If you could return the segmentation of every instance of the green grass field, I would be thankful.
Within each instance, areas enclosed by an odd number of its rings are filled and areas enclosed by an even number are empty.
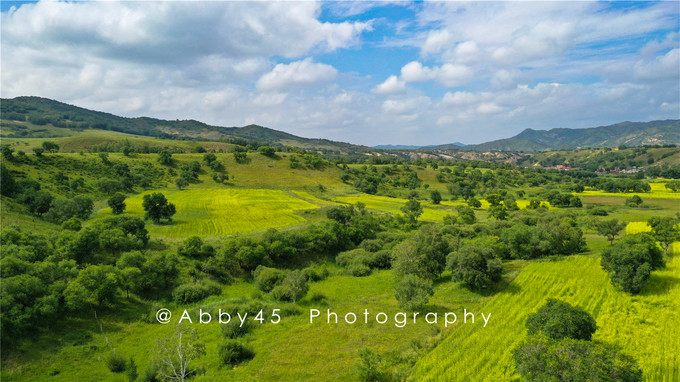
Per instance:
[[[637,195],[644,199],[646,198],[663,199],[680,199],[680,192],[673,192],[665,187],[666,183],[658,182],[650,182],[649,184],[651,188],[650,192],[630,193],[612,193],[599,190],[586,190],[580,193],[575,193],[575,195],[584,196],[610,196],[631,198],[633,195]]]
[[[332,200],[344,203],[355,204],[358,202],[364,203],[367,208],[398,214],[403,214],[400,207],[403,207],[408,200],[406,199],[395,198],[373,195],[367,195],[363,195],[340,197],[335,198]],[[423,214],[418,219],[428,221],[440,221],[448,214],[455,213],[454,208],[446,208],[446,206],[435,207],[433,204],[420,202],[423,207]]]
[[[528,316],[544,303],[547,298],[557,298],[584,308],[596,318],[598,327],[593,340],[616,344],[638,361],[647,381],[674,381],[680,379],[680,329],[677,324],[680,320],[680,256],[676,255],[668,264],[667,268],[653,273],[651,281],[639,296],[631,296],[615,289],[610,283],[607,275],[600,267],[598,258],[576,256],[557,261],[534,262],[526,266],[510,286],[493,297],[482,309],[494,313],[494,321],[485,328],[475,327],[462,327],[455,331],[439,346],[420,360],[415,366],[412,376],[415,380],[433,381],[438,380],[465,381],[469,380],[502,381],[516,380],[511,350],[527,336],[524,322]],[[679,253],[676,242],[675,252]]]
[[[217,236],[225,236],[239,233],[283,227],[304,222],[304,218],[294,213],[299,210],[316,209],[320,206],[287,194],[281,190],[209,188],[173,190],[162,190],[167,199],[176,206],[177,212],[171,224],[165,225],[148,224],[148,228],[152,236],[178,239],[196,235],[204,237]],[[144,212],[142,206],[143,196],[155,191],[148,191],[126,199],[127,211],[130,215],[143,216]],[[98,218],[111,215],[110,209],[106,208],[98,214]]]

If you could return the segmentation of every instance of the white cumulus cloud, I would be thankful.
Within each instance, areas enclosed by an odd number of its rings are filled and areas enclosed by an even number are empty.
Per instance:
[[[333,80],[337,75],[337,70],[329,65],[321,63],[315,63],[310,57],[301,61],[296,61],[289,64],[277,64],[270,72],[265,74],[258,80],[256,85],[257,89],[265,91],[286,89],[291,86],[304,85],[309,85],[321,82]]]

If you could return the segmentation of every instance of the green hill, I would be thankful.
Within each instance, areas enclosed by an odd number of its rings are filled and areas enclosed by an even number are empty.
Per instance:
[[[57,136],[72,135],[68,130],[79,130],[88,129],[107,130],[136,135],[178,140],[198,140],[219,141],[239,139],[252,140],[272,145],[289,146],[318,149],[327,152],[347,153],[352,152],[366,152],[371,148],[323,139],[309,139],[257,125],[249,125],[241,127],[225,127],[209,125],[195,120],[165,120],[147,117],[127,118],[108,113],[95,111],[40,97],[18,97],[11,99],[3,99],[1,104],[3,132],[3,137],[44,137],[51,126],[62,131],[53,131],[46,136]],[[27,129],[26,123],[42,128]]]
[[[527,129],[515,136],[510,138],[497,140],[475,145],[469,145],[462,147],[452,144],[436,146],[435,149],[456,150],[489,151],[542,151],[564,149],[591,148],[627,146],[659,145],[680,144],[680,120],[660,120],[647,122],[624,122],[612,125],[581,129],[558,128],[547,130],[539,130]]]

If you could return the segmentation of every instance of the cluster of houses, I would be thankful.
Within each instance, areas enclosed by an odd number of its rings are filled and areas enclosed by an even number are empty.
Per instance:
[[[627,174],[636,173],[644,169],[640,167],[634,167],[620,168],[616,167],[612,169],[601,168],[595,171],[596,173],[601,174]],[[544,166],[543,169],[546,170],[574,171],[584,170],[578,167],[571,167],[563,165],[555,165],[553,166]]]

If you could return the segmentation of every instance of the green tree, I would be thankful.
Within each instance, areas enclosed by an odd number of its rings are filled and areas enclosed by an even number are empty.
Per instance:
[[[42,157],[43,154],[45,150],[42,148],[36,147],[32,149],[36,156],[37,157]]]
[[[482,205],[481,201],[475,198],[469,198],[467,201],[467,205],[472,208],[480,208]]]
[[[393,265],[395,273],[399,278],[408,275],[414,275],[426,279],[434,279],[440,276],[445,268],[446,260],[446,256],[449,252],[449,245],[439,226],[433,225],[425,225],[409,239],[396,246],[393,252]]]
[[[668,250],[674,241],[680,241],[680,229],[678,226],[680,223],[679,219],[671,217],[652,217],[648,222],[652,229],[651,234],[660,244],[664,251],[664,255],[668,255]]]
[[[82,228],[82,221],[76,217],[74,216],[67,220],[62,223],[61,228],[67,230],[76,231],[80,231]]]
[[[461,282],[471,289],[480,290],[488,287],[501,280],[503,269],[502,262],[497,258],[492,245],[482,238],[479,238],[461,246],[457,251],[450,253],[447,257],[447,269],[451,270],[452,274],[452,280]]]
[[[672,190],[674,192],[676,192],[680,191],[680,181],[676,180],[675,181],[671,181],[666,183],[665,186],[665,188]]]
[[[130,297],[130,291],[137,293],[142,290],[142,280],[144,276],[139,268],[135,267],[125,267],[127,268],[118,269],[118,275],[121,287],[125,290],[127,299]]]
[[[203,163],[204,163],[209,166],[210,166],[211,163],[217,160],[217,158],[215,154],[213,153],[205,153],[203,157]]]
[[[552,340],[545,337],[530,337],[517,348],[513,352],[517,372],[522,377],[522,381],[533,382],[590,381],[596,381],[639,382],[643,381],[643,373],[633,358],[623,354],[613,347],[595,342],[567,338],[559,341]]]
[[[560,340],[564,338],[569,338],[581,340],[591,340],[593,334],[597,328],[595,320],[589,313],[582,309],[571,305],[565,302],[554,299],[549,299],[546,303],[534,313],[527,318],[526,323],[529,335],[535,335],[542,334],[554,340]]]
[[[602,253],[601,264],[604,269],[609,272],[612,284],[620,286],[625,291],[632,294],[636,294],[640,292],[643,287],[648,281],[653,270],[663,268],[665,264],[662,251],[658,247],[654,238],[646,233],[639,233],[641,234],[629,235],[624,237],[611,247],[606,249]]]
[[[178,189],[181,190],[189,185],[189,182],[185,177],[181,176],[177,178],[176,177],[175,183]]]
[[[508,216],[509,216],[507,208],[503,205],[497,205],[490,208],[489,209],[489,215],[493,217],[498,220],[507,220]]]
[[[192,236],[183,242],[178,249],[178,254],[186,257],[204,259],[215,255],[215,250],[213,246],[207,243],[204,243],[200,237],[196,236]]]
[[[626,205],[630,207],[637,207],[643,203],[643,200],[637,195],[635,195],[631,197],[626,199]]]
[[[605,236],[610,241],[610,245],[613,245],[614,238],[625,228],[626,224],[623,222],[621,222],[617,219],[607,220],[601,221],[596,224],[595,228],[599,235]]]
[[[352,219],[355,213],[353,206],[340,206],[329,209],[326,214],[328,218],[337,221],[342,224],[348,224]]]
[[[51,153],[59,151],[60,147],[59,145],[53,142],[49,141],[44,141],[42,144],[42,148],[46,151]]]
[[[434,294],[432,281],[428,279],[424,279],[414,275],[406,275],[398,280],[395,289],[395,297],[399,304],[399,308],[414,311],[421,309],[429,301],[429,297]]]
[[[64,297],[66,305],[69,309],[76,311],[81,311],[86,308],[90,307],[109,306],[114,302],[118,287],[118,278],[111,266],[90,265],[80,271],[76,279],[69,282],[64,292]]]
[[[15,193],[16,189],[16,185],[14,177],[10,170],[3,164],[0,164],[0,194],[7,196],[11,196]]]
[[[108,199],[107,203],[112,210],[113,215],[114,214],[122,214],[124,211],[126,207],[125,199],[125,195],[124,195],[120,193],[116,193]]]
[[[276,154],[276,149],[272,147],[268,146],[260,146],[258,149],[258,150],[262,155],[273,158]]]
[[[173,164],[173,160],[172,155],[167,149],[164,149],[159,152],[158,157],[158,161],[160,164],[169,166]]]
[[[422,215],[423,211],[421,204],[417,200],[413,199],[409,199],[404,206],[400,207],[410,225],[416,226],[418,218]]]
[[[161,193],[154,193],[149,195],[144,195],[142,205],[145,211],[145,219],[150,219],[158,224],[163,219],[172,220],[172,216],[177,212],[174,204],[168,202],[165,196]]]
[[[476,217],[474,212],[470,207],[461,205],[460,206],[456,206],[456,209],[458,213],[458,219],[464,224],[470,225],[475,223],[476,221]],[[480,205],[481,207],[481,202]]]
[[[234,158],[237,163],[245,163],[247,160],[247,154],[246,152],[238,151],[234,151],[233,154]]]
[[[583,206],[581,199],[578,196],[574,195],[569,199],[569,207],[580,208]]]
[[[15,159],[13,155],[14,149],[12,148],[8,145],[2,145],[1,151],[3,158],[9,161],[14,161],[14,159]]]
[[[489,202],[492,207],[494,206],[498,206],[502,200],[502,199],[501,195],[497,194],[490,194],[485,197],[485,199],[488,203]]]
[[[431,191],[430,192],[430,200],[431,200],[433,204],[440,204],[441,200],[442,202],[442,197],[440,192],[437,190],[433,190]]]

